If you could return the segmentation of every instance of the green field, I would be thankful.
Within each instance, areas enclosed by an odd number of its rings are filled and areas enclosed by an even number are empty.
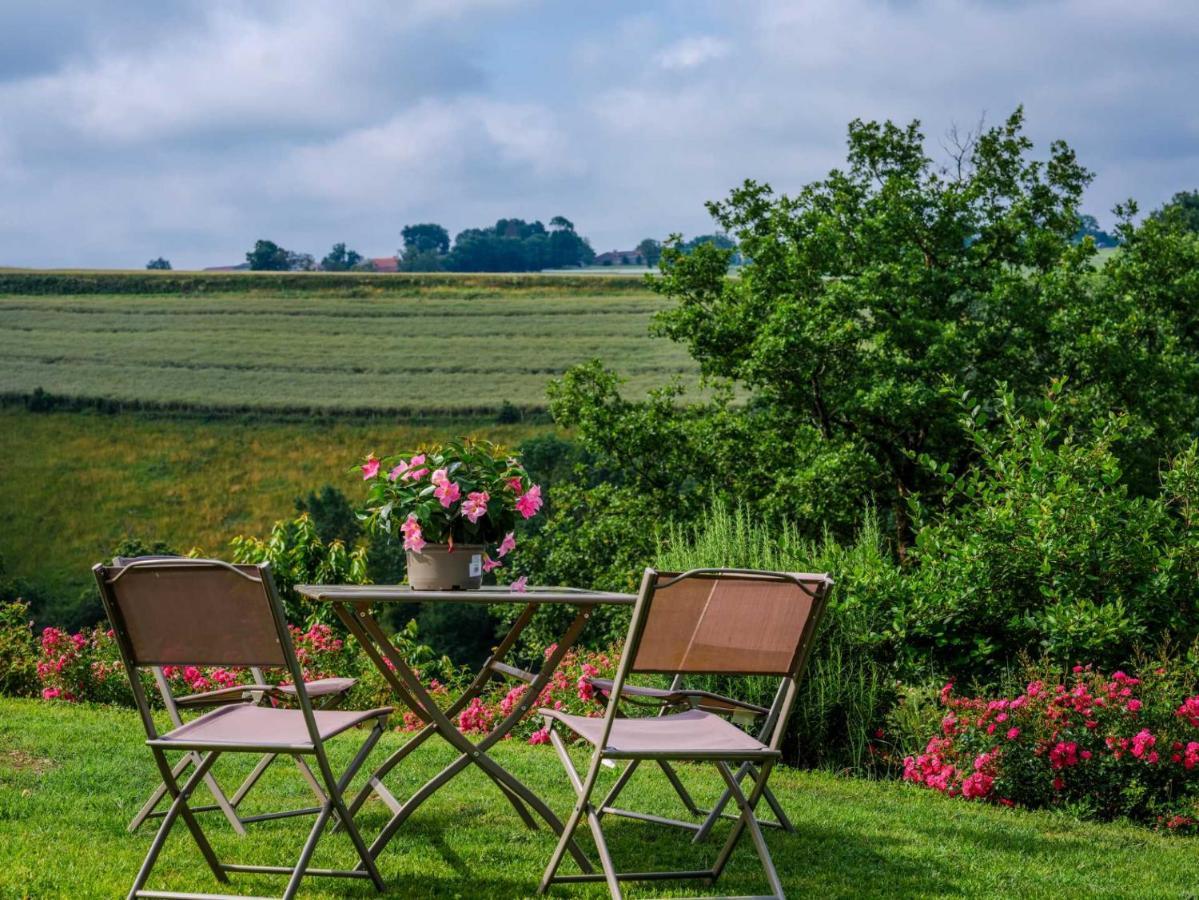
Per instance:
[[[274,520],[294,515],[294,499],[327,483],[338,485],[353,500],[359,499],[358,482],[348,469],[369,451],[383,453],[452,435],[481,435],[510,446],[547,427],[543,425],[399,424],[390,421],[276,422],[266,420],[178,418],[74,412],[30,413],[19,407],[0,408],[0,507],[5,513],[0,535],[0,553],[9,571],[72,597],[90,581],[90,568],[126,535],[166,541],[183,550],[195,546],[218,555],[226,550],[229,537],[240,533],[265,534]]]
[[[603,278],[565,287],[549,276],[536,288],[440,287],[415,293],[346,291],[144,295],[0,295],[0,395],[27,395],[39,387],[55,397],[111,401],[158,409],[251,410],[359,414],[374,411],[393,415],[488,414],[508,402],[527,410],[545,409],[545,383],[576,363],[597,357],[629,376],[629,390],[638,392],[696,372],[684,347],[647,335],[650,318],[663,302],[645,290],[606,289]]]
[[[797,830],[793,835],[770,830],[765,834],[789,897],[1100,897],[1104,898],[1193,897],[1199,873],[1196,839],[1170,836],[1132,825],[1083,824],[1059,813],[1033,813],[956,800],[896,782],[876,782],[779,767],[770,782]],[[114,897],[126,893],[152,837],[148,831],[126,834],[125,825],[156,780],[135,711],[0,698],[0,897]],[[527,831],[483,774],[472,768],[417,810],[378,859],[392,897],[531,897],[554,842],[549,830]],[[604,821],[613,856],[626,869],[699,868],[716,852],[715,846],[694,846],[685,832],[612,817]],[[292,819],[252,825],[246,837],[238,839],[219,817],[205,814],[202,822],[218,854],[229,862],[280,864],[293,862],[309,823]],[[574,798],[552,749],[503,741],[493,753],[564,818]],[[199,892],[219,890],[182,826],[168,840],[150,887]],[[301,805],[311,796],[290,766],[276,764],[246,801],[247,812]],[[448,746],[435,741],[419,749],[388,778],[396,793],[410,792],[452,758]],[[736,852],[724,877],[708,892],[757,895],[767,888],[748,840]],[[637,808],[675,815],[674,794],[660,772],[641,770],[627,795]],[[303,897],[377,896],[368,884],[312,878],[301,887]],[[679,770],[697,800],[709,803],[717,794],[714,772],[686,763]],[[332,833],[319,845],[314,864],[342,866],[351,860],[347,839]],[[697,883],[662,882],[629,886],[630,896],[695,896]],[[245,893],[279,894],[281,879],[241,874],[228,888]],[[369,840],[388,818],[381,802],[370,802],[357,818]],[[556,887],[549,896],[563,899],[608,896],[602,885]],[[217,775],[231,784],[253,761],[229,758],[217,763]],[[361,735],[356,733],[334,740],[335,766],[344,765]],[[367,764],[378,763],[406,738],[389,733]],[[603,769],[604,790],[616,775]]]

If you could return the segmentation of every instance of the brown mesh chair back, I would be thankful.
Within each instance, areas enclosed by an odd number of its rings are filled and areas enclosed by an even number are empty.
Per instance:
[[[144,558],[105,568],[103,583],[114,614],[114,621],[129,652],[133,666],[190,665],[253,666],[290,667],[280,639],[281,622],[266,567],[234,566],[220,561],[179,558]]]
[[[632,666],[633,672],[787,676],[795,674],[800,666],[801,656],[818,619],[830,579],[824,575],[715,570],[696,570],[682,574],[651,572],[647,598],[648,606]]]

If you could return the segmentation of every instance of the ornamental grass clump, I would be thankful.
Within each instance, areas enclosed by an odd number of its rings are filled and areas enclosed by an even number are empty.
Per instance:
[[[516,524],[535,516],[543,504],[540,486],[533,483],[521,462],[490,442],[479,440],[453,441],[421,453],[406,452],[381,458],[371,453],[358,469],[369,484],[364,516],[368,529],[402,536],[404,550],[419,554],[427,544],[481,545],[485,548],[482,565],[484,573],[504,567],[503,558],[516,548]]]
[[[1193,677],[1177,664],[1167,662],[1150,666],[1139,678],[1119,670],[1107,675],[1091,666],[1077,665],[1061,680],[1035,672],[1013,697],[957,697],[950,682],[940,692],[941,719],[938,733],[929,738],[923,752],[907,756],[903,762],[903,779],[950,796],[1030,808],[1059,807],[1086,818],[1112,819],[1122,817],[1193,831],[1199,822],[1199,699]]]

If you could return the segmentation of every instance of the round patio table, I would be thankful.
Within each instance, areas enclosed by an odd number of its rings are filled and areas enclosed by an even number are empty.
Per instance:
[[[476,765],[489,776],[529,828],[538,827],[529,807],[560,836],[564,826],[540,797],[488,755],[487,750],[508,735],[534,704],[568,650],[574,645],[597,605],[633,606],[636,595],[557,587],[531,587],[520,593],[505,587],[486,587],[469,591],[414,590],[406,585],[299,585],[296,591],[310,600],[331,604],[335,613],[357,639],[399,700],[427,724],[377,768],[348,809],[353,817],[373,792],[390,808],[392,816],[368,850],[376,858],[413,810],[470,765]],[[371,613],[376,603],[429,603],[522,604],[524,609],[463,693],[442,711]],[[575,607],[577,612],[535,674],[504,662],[540,606],[557,603]],[[516,706],[479,741],[471,741],[451,721],[496,677],[512,678],[529,685]],[[435,733],[450,744],[461,754],[404,802],[399,802],[382,781],[397,764]],[[594,870],[573,840],[568,848],[585,873]]]

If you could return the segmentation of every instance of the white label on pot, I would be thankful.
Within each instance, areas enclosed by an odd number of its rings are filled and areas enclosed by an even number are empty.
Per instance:
[[[474,577],[481,576],[482,572],[482,556],[479,554],[472,554],[469,567],[469,576]]]

